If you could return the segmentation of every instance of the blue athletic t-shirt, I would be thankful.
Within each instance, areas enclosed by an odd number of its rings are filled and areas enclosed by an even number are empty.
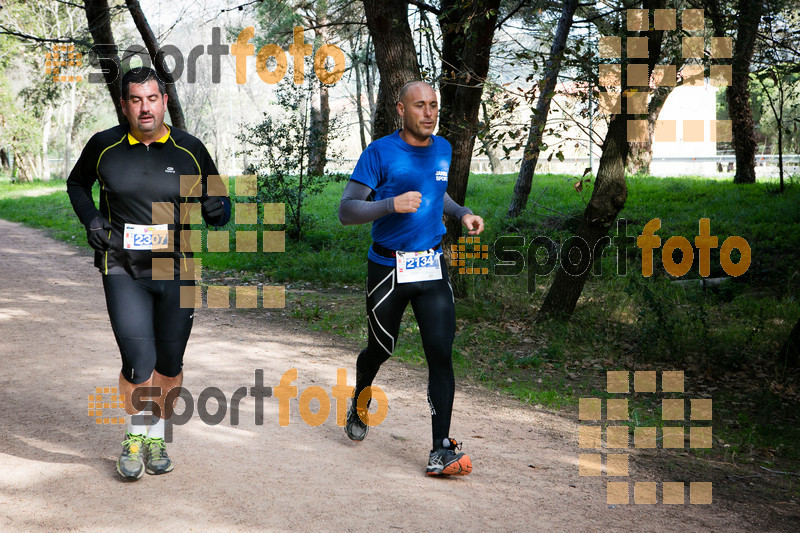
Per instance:
[[[390,249],[402,251],[423,251],[438,245],[446,231],[443,221],[443,205],[452,153],[451,145],[443,137],[431,136],[432,143],[424,147],[413,146],[403,141],[398,130],[392,134],[373,141],[361,155],[350,178],[375,190],[373,201],[394,197],[410,191],[421,192],[421,203],[416,213],[391,213],[372,222],[372,241]],[[371,247],[368,256],[371,261],[388,266],[393,266],[396,260],[377,255]]]

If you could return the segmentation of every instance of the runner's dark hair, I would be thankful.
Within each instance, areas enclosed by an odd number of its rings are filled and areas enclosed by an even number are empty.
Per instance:
[[[166,87],[165,83],[158,75],[156,71],[148,67],[135,67],[124,74],[121,81],[121,87],[122,99],[127,100],[130,94],[129,87],[131,83],[142,84],[152,80],[156,81],[161,95],[164,95],[166,91]]]

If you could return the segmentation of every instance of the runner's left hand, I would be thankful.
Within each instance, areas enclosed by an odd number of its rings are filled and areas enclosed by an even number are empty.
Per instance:
[[[225,207],[224,202],[221,197],[208,197],[201,203],[201,209],[203,217],[209,224],[216,225],[215,223],[222,220],[225,214]]]
[[[479,216],[471,214],[468,214],[463,216],[461,220],[463,225],[471,231],[467,232],[471,235],[477,235],[481,233],[484,229],[484,223],[483,219]]]

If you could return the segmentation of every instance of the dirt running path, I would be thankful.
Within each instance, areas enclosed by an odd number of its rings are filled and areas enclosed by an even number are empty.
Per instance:
[[[47,238],[43,232],[0,220],[0,531],[119,531],[134,526],[170,531],[402,530],[417,531],[603,531],[624,530],[693,531],[702,530],[735,531],[771,529],[770,517],[718,501],[711,505],[606,505],[604,478],[578,477],[577,424],[561,417],[526,407],[476,387],[461,387],[457,390],[452,434],[462,440],[475,465],[473,475],[454,479],[435,479],[424,476],[430,433],[423,372],[389,361],[375,382],[389,395],[389,417],[360,444],[349,442],[332,414],[320,427],[310,427],[300,420],[297,399],[292,401],[290,426],[279,427],[277,399],[264,400],[264,425],[254,424],[254,398],[242,399],[239,425],[231,426],[229,415],[217,426],[204,425],[197,414],[185,425],[175,428],[175,442],[168,448],[177,466],[172,473],[131,483],[120,480],[114,466],[123,428],[96,424],[87,415],[87,398],[97,386],[115,386],[120,360],[106,313],[99,275],[86,252]],[[185,386],[197,396],[202,389],[215,385],[230,397],[236,388],[254,386],[254,369],[263,369],[265,386],[276,386],[286,369],[298,368],[298,391],[315,384],[329,391],[336,381],[336,368],[347,368],[353,384],[354,349],[333,337],[304,331],[300,324],[264,310],[245,312],[198,309],[187,353]],[[652,480],[646,463],[633,458],[630,480]]]

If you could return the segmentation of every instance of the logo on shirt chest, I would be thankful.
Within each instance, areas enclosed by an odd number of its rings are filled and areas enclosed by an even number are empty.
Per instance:
[[[171,166],[168,166],[165,170],[166,173],[176,173],[175,169]]]
[[[436,181],[445,181],[445,183],[448,179],[448,171],[446,170],[437,170],[435,173],[435,177]]]

